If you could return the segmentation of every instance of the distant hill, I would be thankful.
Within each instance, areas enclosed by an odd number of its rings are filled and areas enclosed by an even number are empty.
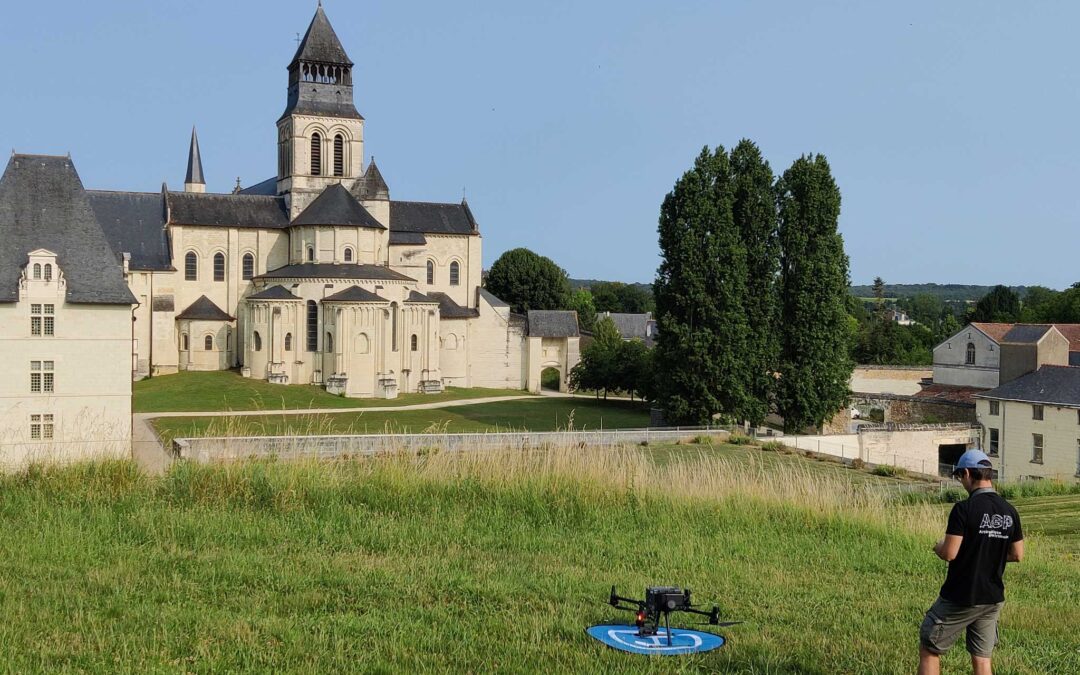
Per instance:
[[[582,279],[569,279],[572,290],[576,290],[580,288],[588,288],[595,284],[602,283],[612,283],[606,280]],[[625,285],[637,287],[652,293],[652,283],[628,282],[616,282],[619,283],[627,283]]]
[[[926,283],[928,284],[886,284],[884,288],[885,296],[890,298],[911,297],[920,294],[928,294],[936,296],[947,302],[958,302],[977,301],[989,292],[994,286],[980,285],[946,284]],[[866,298],[873,297],[873,290],[871,285],[854,285],[849,288],[852,295]],[[1026,295],[1028,286],[1011,286],[1010,288],[1022,298]]]

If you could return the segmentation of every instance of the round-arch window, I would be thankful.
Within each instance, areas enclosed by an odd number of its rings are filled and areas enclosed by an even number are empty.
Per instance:
[[[213,262],[213,277],[215,282],[221,282],[225,280],[225,255],[219,252],[214,255]]]
[[[251,280],[254,275],[254,256],[250,253],[248,253],[243,256],[242,263],[242,280]]]
[[[185,256],[185,280],[192,281],[197,280],[198,274],[198,257],[196,253],[190,250]]]
[[[418,336],[415,334],[413,334],[410,341],[411,351],[415,352],[418,351]]]
[[[213,338],[210,334],[204,337],[204,350],[208,351],[213,350]]]
[[[42,269],[41,264],[35,263],[33,267],[33,278],[36,280],[40,280],[42,276]]]
[[[344,136],[341,134],[337,134],[334,139],[333,160],[334,176],[344,176]]]
[[[459,265],[457,261],[450,263],[450,285],[454,286],[459,285]]]
[[[434,284],[435,271],[433,262],[429,260],[426,265],[426,281],[429,286]]]
[[[189,338],[188,334],[185,333],[181,335],[182,350],[187,351],[190,349]]]
[[[307,261],[310,262],[314,262],[314,248],[310,246],[307,249]]]
[[[322,174],[321,161],[322,139],[320,134],[317,132],[311,136],[310,155],[310,173],[314,176],[318,176]]]
[[[52,277],[52,264],[44,264],[44,281],[51,281]]]
[[[344,262],[352,262],[353,258],[353,252],[351,248],[347,247],[344,250]]]
[[[260,334],[256,330],[253,334],[254,351],[259,352],[262,348],[262,342]]]
[[[284,340],[284,347],[285,351],[292,351],[292,337],[291,333],[286,333]]]

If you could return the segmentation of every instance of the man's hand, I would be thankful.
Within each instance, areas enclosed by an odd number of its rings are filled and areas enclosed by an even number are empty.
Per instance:
[[[963,537],[956,535],[948,535],[948,534],[937,542],[933,548],[934,552],[938,557],[947,562],[953,561],[958,554]]]

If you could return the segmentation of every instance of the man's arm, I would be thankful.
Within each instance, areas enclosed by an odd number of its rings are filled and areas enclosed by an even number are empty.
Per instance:
[[[1012,542],[1007,553],[1006,562],[1020,562],[1024,556],[1024,542],[1022,539],[1017,541]]]
[[[946,534],[943,539],[939,540],[935,545],[933,550],[938,557],[947,562],[953,561],[956,557],[959,551],[963,538],[962,536],[950,534]]]

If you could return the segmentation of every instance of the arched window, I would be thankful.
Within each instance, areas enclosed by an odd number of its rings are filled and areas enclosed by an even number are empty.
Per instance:
[[[443,345],[446,350],[457,350],[458,346],[458,340],[456,334],[450,333],[445,337]]]
[[[328,353],[333,353],[333,338],[332,333],[328,331],[325,336],[324,351]]]
[[[214,255],[213,262],[213,280],[216,282],[221,282],[225,280],[225,255],[219,252]]]
[[[213,350],[214,345],[213,336],[211,335],[206,335],[204,339],[204,350],[209,351]]]
[[[418,351],[418,336],[414,333],[411,337],[410,342],[411,351],[415,352]]]
[[[255,331],[253,334],[253,346],[255,352],[260,352],[262,349],[262,340],[259,332]]]
[[[284,340],[284,350],[288,352],[292,351],[292,337],[291,333],[286,333]]]
[[[253,278],[254,274],[254,256],[250,253],[246,253],[242,259],[242,280],[249,280]]]
[[[334,176],[344,176],[344,136],[339,133],[334,138],[333,160],[334,166]]]
[[[35,263],[33,267],[33,279],[40,280],[42,276],[42,268],[40,263]]]
[[[428,285],[433,285],[434,281],[435,271],[433,262],[429,260],[426,265],[426,281]]]
[[[318,307],[316,301],[307,301],[307,324],[306,347],[307,351],[312,352],[317,351],[318,343]]]
[[[310,155],[311,155],[310,170],[311,175],[316,176],[322,175],[321,159],[322,139],[320,133],[316,132],[311,136]]]
[[[369,345],[369,339],[365,333],[361,333],[357,335],[356,342],[356,353],[361,354],[365,354],[369,353],[370,346]]]
[[[966,365],[975,365],[975,346],[973,342],[968,342],[966,350],[966,359],[965,361]]]
[[[307,261],[310,262],[314,262],[314,249],[312,246],[308,246],[307,249]]]
[[[349,247],[344,248],[344,253],[343,257],[345,262],[353,262],[353,250]]]
[[[183,351],[189,351],[190,348],[189,337],[187,333],[183,333],[181,336],[181,347]]]
[[[198,279],[198,255],[193,251],[189,251],[185,256],[185,280],[194,281]]]
[[[47,263],[44,266],[44,281],[52,281],[52,265]]]
[[[390,307],[392,328],[392,351],[399,351],[398,336],[398,305],[395,301]]]
[[[459,263],[455,261],[450,263],[450,285],[454,286],[459,285]]]

